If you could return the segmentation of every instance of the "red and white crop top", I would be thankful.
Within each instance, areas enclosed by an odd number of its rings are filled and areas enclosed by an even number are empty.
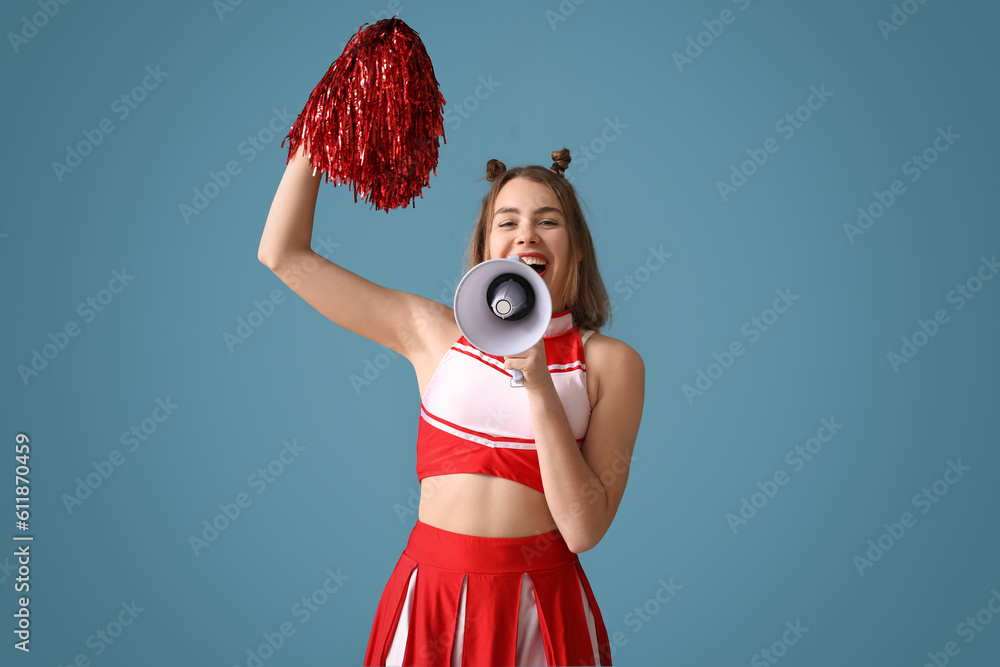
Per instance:
[[[423,396],[418,433],[416,470],[419,481],[431,476],[458,473],[481,473],[512,480],[544,493],[532,428],[526,389],[510,387],[511,372],[503,368],[504,357],[486,354],[473,346],[463,336],[447,351],[435,372]],[[553,316],[543,336],[547,364],[556,390],[561,400],[577,443],[581,446],[587,433],[591,412],[588,394],[583,342],[570,312],[566,310]]]

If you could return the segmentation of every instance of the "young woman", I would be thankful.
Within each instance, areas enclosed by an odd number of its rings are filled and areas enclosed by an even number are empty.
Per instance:
[[[494,159],[486,166],[491,188],[484,198],[468,254],[468,268],[488,259],[518,255],[538,272],[552,294],[552,319],[541,341],[519,354],[500,358],[480,352],[463,338],[450,307],[420,296],[379,286],[321,257],[310,249],[316,198],[322,174],[314,174],[304,145],[288,164],[272,204],[261,240],[258,258],[299,295],[336,324],[400,353],[413,364],[422,398],[417,448],[417,472],[421,487],[418,520],[384,590],[375,615],[364,665],[611,665],[606,626],[577,554],[594,547],[608,530],[624,494],[644,399],[644,363],[627,344],[597,332],[608,316],[610,302],[599,275],[593,243],[572,185],[562,176],[570,161],[569,150],[553,152],[553,167],[528,166],[511,169]],[[510,387],[511,368],[524,373],[524,388]]]

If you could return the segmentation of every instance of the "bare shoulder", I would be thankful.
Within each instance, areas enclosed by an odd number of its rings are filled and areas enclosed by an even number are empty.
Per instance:
[[[588,370],[592,362],[601,366],[617,364],[621,363],[642,366],[643,362],[639,353],[626,343],[618,339],[594,331],[586,344],[586,355]]]
[[[617,391],[643,392],[645,371],[644,364],[640,354],[626,343],[618,339],[596,332],[588,340],[585,347],[585,357],[588,374],[593,374],[598,383],[598,399],[605,388],[612,388]]]

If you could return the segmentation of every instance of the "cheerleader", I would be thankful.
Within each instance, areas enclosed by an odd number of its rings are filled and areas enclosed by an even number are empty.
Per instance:
[[[304,141],[287,165],[268,214],[257,257],[303,299],[336,324],[399,353],[413,365],[421,395],[416,468],[421,490],[417,522],[377,604],[364,665],[611,665],[608,635],[595,595],[577,555],[596,546],[611,526],[624,493],[644,400],[644,366],[640,355],[625,343],[598,332],[609,316],[610,301],[598,271],[593,242],[573,186],[563,175],[570,162],[569,150],[553,151],[551,168],[534,165],[509,169],[499,160],[489,160],[486,173],[491,186],[483,199],[467,256],[467,269],[489,259],[517,255],[538,273],[552,296],[552,318],[540,342],[519,354],[499,358],[476,349],[461,335],[451,307],[414,294],[377,285],[323,258],[310,248],[316,199],[322,174],[314,173]],[[509,386],[513,368],[524,374],[523,389]]]

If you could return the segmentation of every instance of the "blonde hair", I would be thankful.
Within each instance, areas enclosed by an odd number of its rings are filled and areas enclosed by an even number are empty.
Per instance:
[[[610,300],[599,272],[593,241],[573,185],[563,175],[571,160],[569,149],[552,152],[553,164],[551,168],[535,165],[507,168],[500,160],[492,159],[487,162],[486,179],[491,182],[491,188],[483,198],[480,212],[467,252],[466,271],[485,260],[492,218],[496,200],[503,186],[515,178],[524,178],[547,186],[555,195],[565,216],[570,248],[580,256],[576,272],[571,272],[559,295],[552,295],[560,303],[564,303],[571,312],[575,323],[582,329],[599,330],[610,318]]]

